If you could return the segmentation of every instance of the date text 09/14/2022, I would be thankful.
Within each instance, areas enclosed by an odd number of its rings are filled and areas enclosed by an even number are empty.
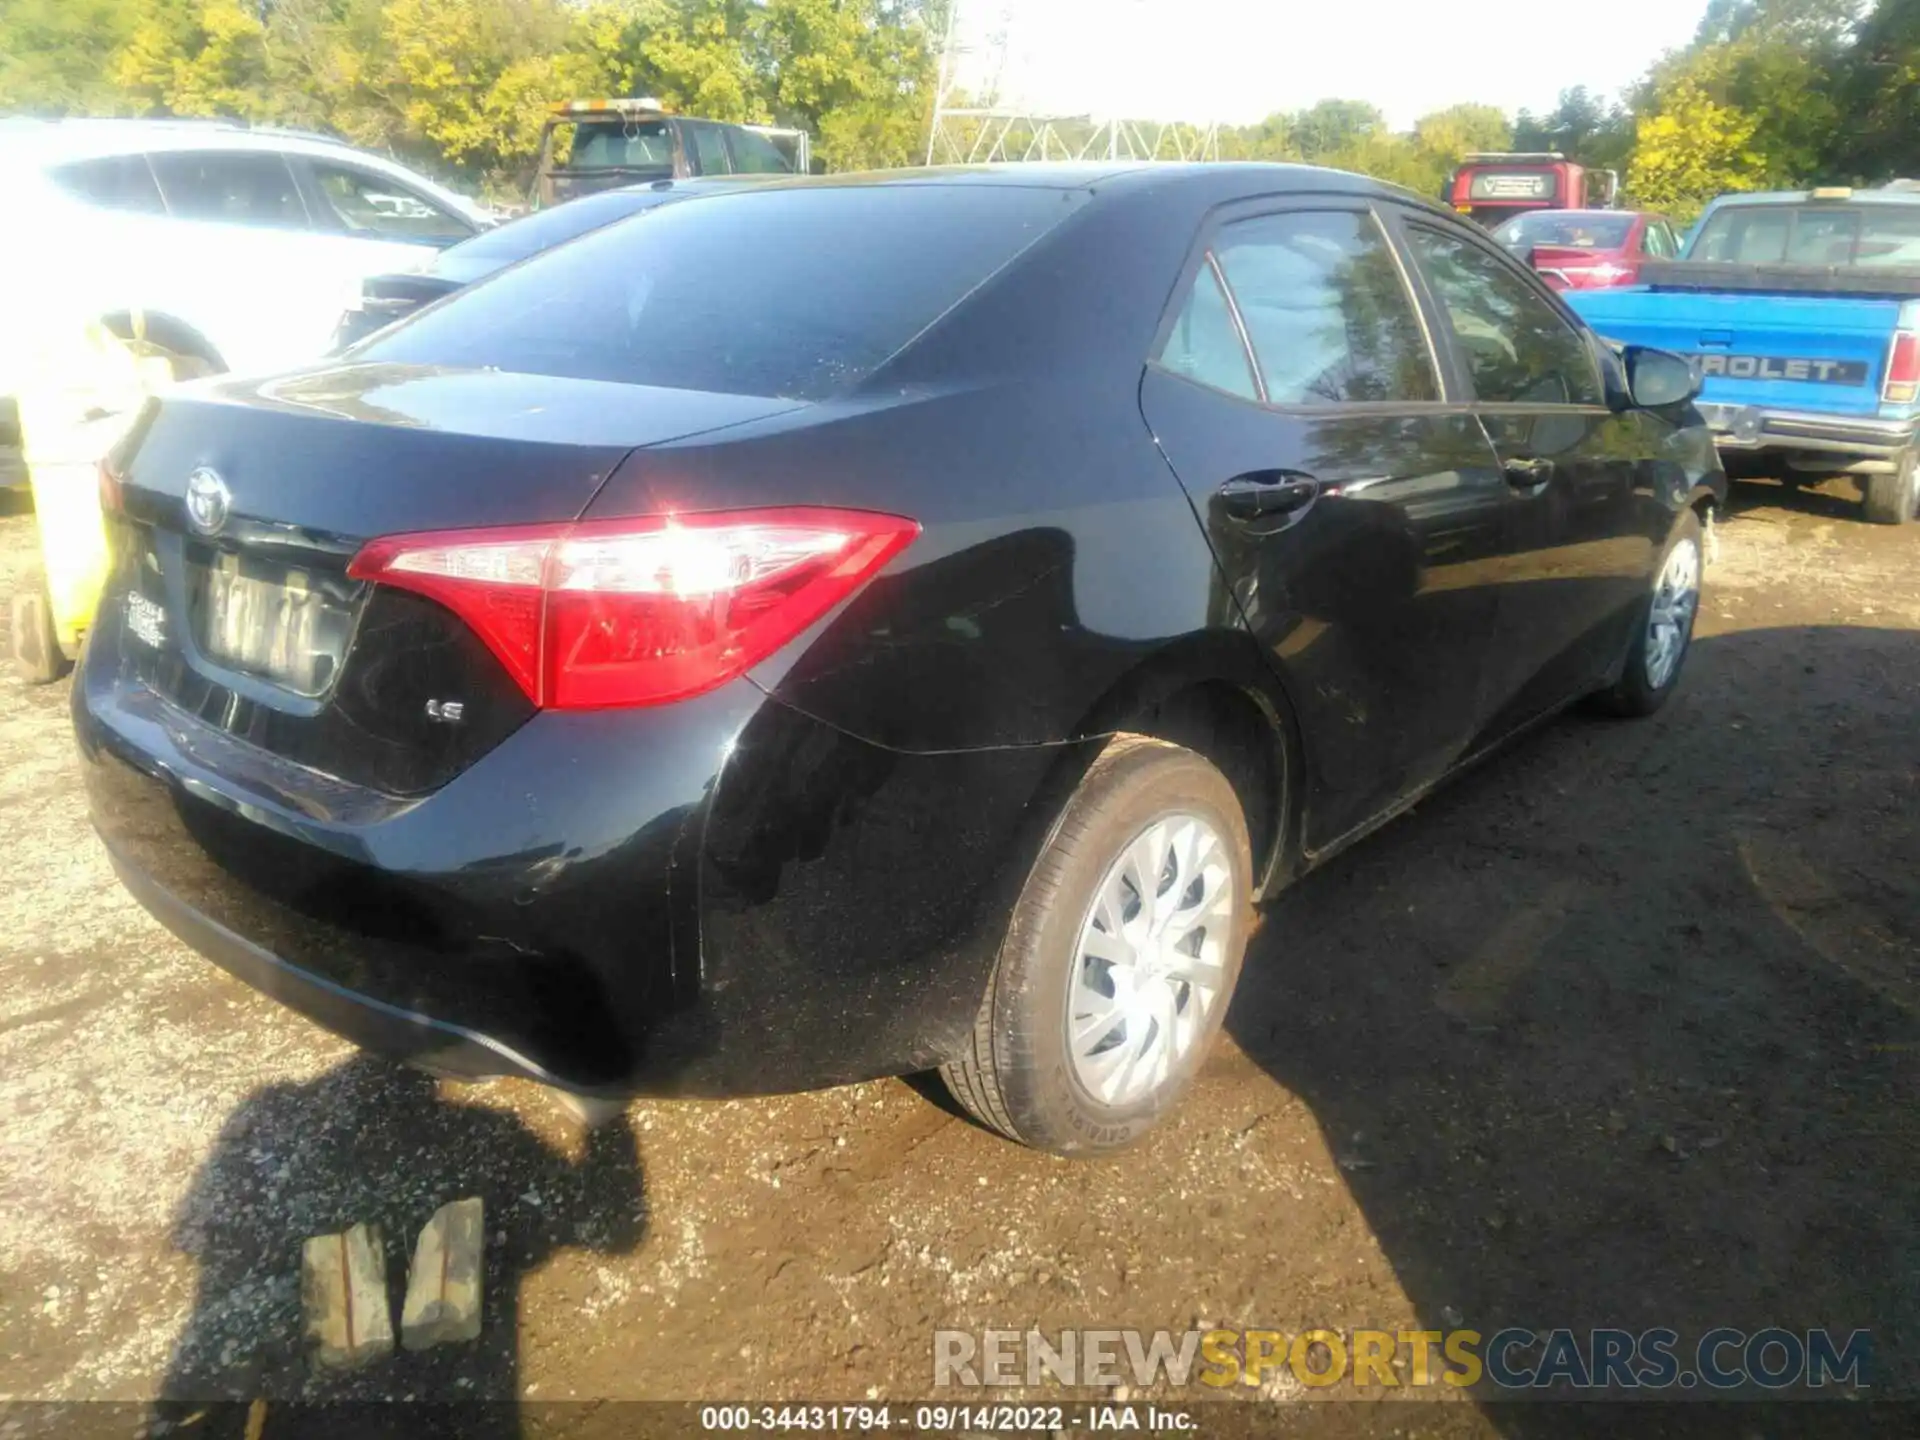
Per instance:
[[[709,1432],[798,1431],[888,1432],[894,1430],[930,1434],[982,1431],[1001,1433],[1056,1433],[1068,1428],[1101,1431],[1193,1432],[1197,1425],[1190,1411],[1145,1404],[1116,1403],[1071,1405],[1049,1404],[1032,1405],[939,1403],[897,1407],[883,1404],[827,1405],[718,1405],[701,1407],[700,1428]]]

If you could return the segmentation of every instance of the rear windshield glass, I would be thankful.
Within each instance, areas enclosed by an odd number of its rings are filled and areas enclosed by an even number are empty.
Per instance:
[[[429,267],[431,272],[467,282],[591,231],[684,194],[673,190],[615,191],[597,193],[525,216],[449,248]]]
[[[501,370],[729,393],[817,400],[855,386],[967,293],[1069,214],[1084,192],[1008,186],[854,185],[740,192],[662,207],[640,219],[612,225],[531,259],[358,350],[360,360]]]
[[[552,141],[554,162],[564,168],[586,170],[612,169],[653,170],[671,174],[673,166],[673,139],[666,121],[614,117],[601,120],[566,122],[556,125]]]
[[[1495,238],[1516,251],[1537,246],[1557,246],[1586,249],[1618,249],[1626,244],[1632,223],[1631,215],[1533,214],[1515,218],[1496,228]]]
[[[1849,208],[1745,205],[1724,207],[1708,218],[1688,252],[1687,259],[1721,263],[1867,266],[1886,265],[1920,265],[1920,205],[1862,205]]]

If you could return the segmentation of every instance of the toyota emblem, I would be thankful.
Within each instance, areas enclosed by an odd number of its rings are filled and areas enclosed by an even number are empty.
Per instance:
[[[191,472],[186,483],[185,504],[188,521],[198,533],[210,535],[219,531],[227,521],[231,505],[231,494],[224,480],[213,469],[202,467]]]

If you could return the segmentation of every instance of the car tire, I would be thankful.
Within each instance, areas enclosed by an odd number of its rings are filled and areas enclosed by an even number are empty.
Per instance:
[[[968,1044],[940,1073],[954,1098],[981,1123],[1025,1144],[1064,1156],[1097,1156],[1128,1146],[1166,1113],[1202,1063],[1224,1017],[1239,975],[1250,928],[1251,848],[1243,806],[1222,772],[1195,752],[1155,738],[1121,734],[1106,745],[1063,807],[1013,911]],[[1155,865],[1155,894],[1146,897],[1137,877]]]
[[[1904,451],[1895,472],[1864,477],[1864,515],[1870,523],[1889,525],[1905,524],[1913,520],[1920,509],[1920,448],[1911,447]]]
[[[60,645],[53,618],[52,602],[44,574],[37,566],[22,574],[20,585],[11,596],[10,617],[10,646],[16,673],[28,684],[50,684],[62,678],[69,671],[71,662]]]
[[[1651,715],[1663,705],[1678,685],[1690,647],[1698,607],[1703,560],[1701,523],[1697,513],[1690,510],[1683,515],[1653,571],[1653,584],[1637,612],[1634,632],[1619,680],[1593,697],[1599,710],[1619,717],[1636,718]]]

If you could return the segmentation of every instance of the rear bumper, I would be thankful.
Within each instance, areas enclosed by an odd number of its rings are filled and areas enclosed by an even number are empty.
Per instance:
[[[1902,450],[1912,445],[1920,431],[1920,418],[1887,419],[1771,409],[1701,401],[1697,406],[1721,450],[1748,453],[1771,451],[1829,455],[1851,460],[1894,462]]]
[[[579,1088],[498,1039],[361,994],[291,964],[207,917],[172,894],[108,842],[109,858],[122,884],[151,915],[182,941],[237,978],[275,1000],[366,1049],[421,1064],[440,1073],[473,1078],[514,1075],[568,1088]]]
[[[398,800],[287,763],[173,706],[111,663],[111,626],[82,663],[72,706],[93,820],[127,889],[170,931],[238,978],[359,1045],[459,1075],[519,1075],[586,1094],[745,1094],[795,1090],[926,1069],[956,1053],[970,1030],[1000,936],[1048,810],[1032,802],[1059,767],[1080,762],[1087,745],[911,755],[868,745],[772,699],[746,679],[688,703],[638,711],[539,715],[435,793]]]

